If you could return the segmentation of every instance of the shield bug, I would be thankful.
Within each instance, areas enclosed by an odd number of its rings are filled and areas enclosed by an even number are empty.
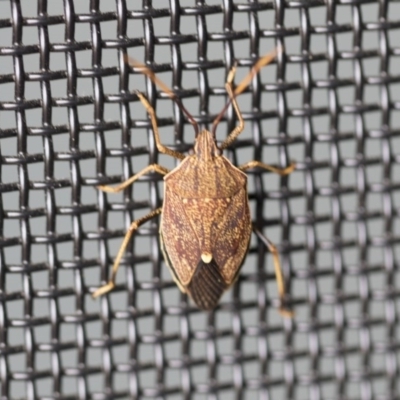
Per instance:
[[[116,273],[128,243],[134,233],[142,224],[156,216],[161,214],[160,239],[165,260],[171,271],[173,277],[181,291],[188,294],[200,309],[209,310],[215,308],[224,291],[230,287],[236,280],[247,253],[253,228],[250,213],[247,190],[247,176],[244,171],[254,168],[260,168],[282,175],[290,174],[296,168],[294,163],[282,169],[255,160],[237,167],[221,154],[238,136],[244,130],[244,122],[235,97],[243,92],[257,72],[275,57],[274,51],[258,60],[250,72],[234,90],[233,83],[236,66],[231,69],[225,86],[230,99],[224,108],[214,121],[212,131],[200,130],[196,121],[189,113],[175,94],[146,67],[130,59],[131,66],[139,69],[168,95],[180,108],[194,127],[196,134],[195,144],[190,154],[186,155],[164,146],[161,142],[154,110],[142,93],[135,92],[146,109],[150,117],[156,144],[159,151],[180,160],[180,164],[171,171],[157,164],[150,165],[117,187],[99,186],[100,190],[111,193],[122,191],[146,173],[155,172],[164,176],[164,199],[162,207],[131,223],[116,257],[109,282],[95,291],[92,297],[97,297],[114,289]],[[259,230],[253,229],[272,254],[281,303],[280,312],[287,317],[293,314],[283,306],[285,294],[284,283],[277,249]],[[237,126],[220,145],[216,142],[215,133],[217,125],[231,103],[239,121]]]

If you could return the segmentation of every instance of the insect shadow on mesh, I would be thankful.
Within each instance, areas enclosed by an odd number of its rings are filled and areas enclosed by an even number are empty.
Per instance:
[[[230,99],[214,121],[211,131],[199,129],[197,122],[184,106],[179,98],[147,67],[131,59],[126,58],[131,66],[139,69],[178,105],[195,129],[195,144],[191,152],[186,155],[165,146],[161,142],[155,112],[143,93],[135,92],[149,114],[157,147],[160,152],[180,160],[180,164],[171,170],[157,164],[150,165],[116,187],[98,186],[100,190],[110,193],[121,192],[147,173],[154,172],[164,176],[164,196],[163,205],[131,223],[117,254],[108,283],[96,290],[92,295],[95,298],[111,291],[115,286],[116,274],[126,248],[133,234],[141,225],[161,214],[161,220],[159,234],[164,257],[175,281],[182,292],[188,294],[200,309],[210,310],[216,307],[223,293],[235,282],[248,251],[252,229],[272,254],[280,302],[279,312],[284,316],[293,316],[292,311],[285,306],[285,287],[278,252],[275,246],[258,230],[252,224],[248,199],[246,170],[257,168],[264,169],[283,176],[291,173],[296,168],[294,163],[285,168],[279,168],[255,160],[236,167],[221,153],[232,144],[244,129],[244,122],[236,100],[237,96],[244,91],[261,68],[271,62],[277,53],[274,51],[259,59],[245,78],[234,89],[233,81],[236,70],[236,65],[230,70],[225,86]],[[221,144],[217,145],[215,133],[218,124],[231,104],[237,116],[238,124]]]

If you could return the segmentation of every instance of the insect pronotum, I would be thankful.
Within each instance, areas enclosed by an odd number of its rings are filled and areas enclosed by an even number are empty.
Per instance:
[[[281,306],[280,311],[283,316],[291,316],[292,312],[284,307],[285,288],[277,249],[262,233],[253,227],[250,214],[247,190],[247,176],[244,171],[254,168],[259,168],[271,171],[280,175],[287,175],[295,169],[295,163],[282,169],[253,160],[236,168],[221,152],[231,145],[244,128],[244,122],[236,101],[236,96],[243,92],[257,72],[275,57],[274,51],[258,60],[250,72],[234,90],[233,83],[236,67],[231,69],[225,86],[230,99],[213,123],[212,131],[200,130],[197,123],[174,93],[146,67],[130,59],[127,59],[131,66],[138,68],[167,94],[180,108],[194,127],[196,135],[194,148],[188,156],[162,145],[160,138],[155,112],[144,95],[137,91],[137,95],[149,114],[157,147],[160,152],[180,160],[180,164],[172,170],[156,164],[150,165],[116,187],[106,186],[98,186],[101,191],[112,193],[120,192],[149,172],[155,172],[164,176],[164,197],[163,206],[132,222],[115,259],[109,282],[92,293],[94,298],[109,292],[114,288],[117,271],[128,243],[135,231],[143,224],[161,214],[160,239],[165,260],[171,271],[173,277],[181,291],[188,294],[200,309],[210,310],[216,307],[223,292],[235,282],[248,251],[252,229],[272,253]],[[239,122],[237,126],[220,145],[216,142],[215,133],[217,126],[230,104],[232,104]]]

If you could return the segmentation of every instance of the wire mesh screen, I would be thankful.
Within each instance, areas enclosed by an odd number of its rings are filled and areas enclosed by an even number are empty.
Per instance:
[[[0,355],[1,399],[363,399],[399,399],[399,263],[400,151],[399,134],[400,2],[364,0],[254,1],[76,1],[70,0],[4,1],[0,1],[0,200],[0,290]],[[255,159],[283,168],[296,159],[297,170],[285,178],[256,168],[247,173],[252,219],[279,248],[289,304],[296,314],[292,319],[281,317],[271,254],[254,236],[237,283],[227,292],[214,312],[201,311],[176,287],[160,252],[157,217],[141,227],[131,240],[118,272],[116,290],[94,301],[90,295],[108,279],[115,255],[131,222],[163,204],[163,178],[150,172],[121,194],[106,194],[96,189],[99,184],[116,185],[154,162],[173,169],[175,161],[157,151],[148,114],[132,90],[142,90],[156,110],[162,143],[184,153],[193,146],[194,130],[177,106],[136,69],[127,65],[126,54],[147,65],[176,92],[197,121],[207,129],[226,102],[225,79],[235,60],[238,66],[236,83],[246,74],[258,58],[277,47],[284,51],[254,79],[238,100],[245,122],[245,130],[225,154],[237,165]],[[217,141],[222,141],[238,122],[231,107],[217,129]]]

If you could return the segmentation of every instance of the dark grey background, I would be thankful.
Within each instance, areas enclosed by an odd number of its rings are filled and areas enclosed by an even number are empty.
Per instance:
[[[0,1],[0,138],[1,153],[0,354],[1,399],[101,399],[105,398],[226,399],[399,399],[399,325],[398,308],[399,204],[399,65],[400,3],[385,1],[263,1],[255,2],[101,1],[4,1]],[[143,106],[132,96],[123,93],[124,79],[129,90],[142,89],[156,106],[163,143],[186,151],[194,141],[194,132],[167,98],[158,94],[142,75],[123,69],[123,53],[153,66],[163,81],[179,90],[188,109],[206,125],[225,105],[224,82],[234,59],[239,60],[237,83],[257,58],[283,44],[286,56],[264,68],[247,93],[238,99],[247,126],[228,156],[237,164],[257,158],[282,167],[296,159],[298,169],[285,179],[263,171],[249,172],[249,191],[254,219],[265,228],[264,233],[279,247],[290,301],[296,316],[291,320],[280,317],[271,257],[254,237],[237,285],[226,293],[214,313],[200,312],[175,286],[160,254],[156,220],[143,226],[132,241],[131,252],[118,273],[118,289],[95,302],[90,295],[107,276],[128,224],[162,203],[162,180],[150,174],[123,194],[103,195],[96,190],[97,183],[118,183],[154,161],[172,169],[175,160],[157,153]],[[237,123],[231,110],[217,132],[221,141]],[[172,32],[175,23],[181,32]]]

